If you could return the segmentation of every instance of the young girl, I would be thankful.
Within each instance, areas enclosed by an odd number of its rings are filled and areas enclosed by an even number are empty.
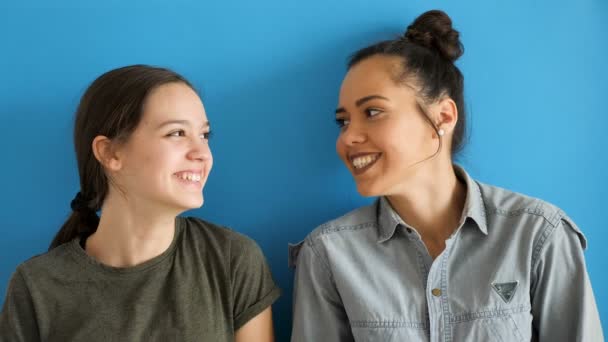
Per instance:
[[[187,80],[170,70],[135,64],[107,72],[92,83],[82,98],[76,114],[74,139],[80,178],[80,191],[71,203],[72,213],[52,242],[49,252],[33,258],[18,266],[10,282],[0,320],[0,341],[273,341],[271,305],[279,295],[264,257],[255,242],[233,231],[199,219],[177,217],[181,212],[203,205],[202,191],[212,166],[212,155],[209,147],[210,125],[200,98]]]
[[[448,16],[440,11],[430,11],[418,17],[399,39],[380,42],[356,52],[350,62],[340,90],[336,119],[341,129],[336,145],[337,153],[351,172],[361,195],[380,197],[373,205],[361,208],[316,228],[291,254],[297,258],[294,297],[294,318],[292,341],[505,341],[603,341],[599,318],[583,255],[586,241],[579,229],[563,211],[543,201],[475,181],[463,169],[452,162],[452,155],[462,147],[465,125],[462,74],[454,63],[462,54],[462,46]]]

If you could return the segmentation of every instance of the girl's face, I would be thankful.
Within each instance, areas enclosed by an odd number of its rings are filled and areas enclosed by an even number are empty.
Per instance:
[[[399,69],[400,58],[395,57],[373,56],[360,62],[350,69],[344,79],[339,93],[339,105],[336,111],[336,121],[342,127],[336,143],[336,149],[339,156],[353,175],[359,192],[364,196],[385,196],[401,192],[411,183],[415,176],[425,169],[429,163],[417,163],[433,155],[439,147],[439,141],[433,128],[417,105],[416,91],[412,87],[398,84],[391,78]]]
[[[135,205],[141,205],[146,207],[179,212],[202,206],[203,202],[202,190],[212,167],[213,161],[209,143],[210,128],[202,102],[196,93],[187,85],[180,83],[170,83],[158,87],[149,94],[143,106],[143,115],[140,123],[126,142],[116,150],[121,166],[113,175],[120,188]]]

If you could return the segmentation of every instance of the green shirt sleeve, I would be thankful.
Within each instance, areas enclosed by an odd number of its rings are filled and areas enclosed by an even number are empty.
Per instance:
[[[251,239],[239,234],[231,241],[230,250],[230,261],[231,283],[233,302],[234,332],[236,331],[253,318],[270,306],[280,295],[280,289],[276,286],[265,258],[258,245]]]
[[[33,302],[24,277],[19,268],[13,275],[9,283],[5,300],[0,317],[0,342],[40,341]]]

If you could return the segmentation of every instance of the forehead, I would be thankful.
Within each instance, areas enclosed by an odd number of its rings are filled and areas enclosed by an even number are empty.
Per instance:
[[[402,72],[401,59],[396,56],[387,56],[377,55],[365,59],[353,66],[347,73],[343,81],[340,92],[342,96],[355,96],[377,92],[383,89],[391,88],[404,87],[395,81],[395,77]]]
[[[206,114],[202,102],[196,92],[188,86],[182,83],[167,83],[156,88],[149,94],[144,103],[143,110],[143,121],[157,122],[169,119],[181,119],[197,121],[206,121]]]

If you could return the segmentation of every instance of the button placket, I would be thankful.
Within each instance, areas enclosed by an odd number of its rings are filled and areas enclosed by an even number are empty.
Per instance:
[[[435,259],[432,263],[429,274],[426,293],[427,293],[427,304],[429,313],[430,341],[443,341],[444,321],[443,317],[444,313],[442,306],[442,298],[443,292],[441,289],[441,274],[442,260],[444,256],[442,252],[439,257]]]

